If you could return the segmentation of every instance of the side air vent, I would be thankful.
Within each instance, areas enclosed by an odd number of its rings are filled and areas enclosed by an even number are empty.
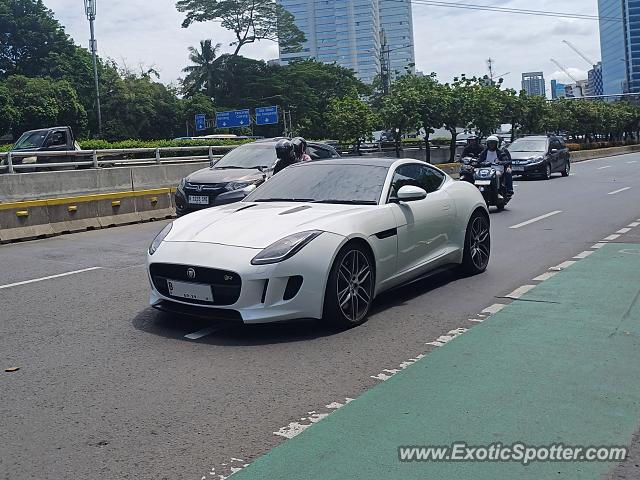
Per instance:
[[[302,285],[303,281],[303,276],[293,276],[289,278],[284,294],[283,300],[287,301],[295,297],[298,293]]]
[[[300,206],[280,213],[279,215],[286,215],[295,213],[306,210],[311,208],[310,206],[306,205],[304,206]]]

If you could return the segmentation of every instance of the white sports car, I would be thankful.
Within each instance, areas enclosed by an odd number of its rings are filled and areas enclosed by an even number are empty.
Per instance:
[[[238,320],[248,324],[303,318],[323,319],[345,327],[363,323],[375,297],[382,292],[445,267],[459,265],[468,274],[482,273],[488,266],[490,254],[490,219],[483,197],[472,184],[456,181],[437,168],[416,160],[374,159],[353,158],[320,161],[293,165],[272,178],[239,203],[203,210],[178,219],[164,228],[149,247],[148,269],[151,286],[151,305],[159,309],[213,318]]]

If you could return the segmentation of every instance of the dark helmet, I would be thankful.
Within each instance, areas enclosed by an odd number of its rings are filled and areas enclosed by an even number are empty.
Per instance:
[[[305,152],[306,154],[307,146],[307,141],[302,137],[297,137],[292,140],[292,142],[294,147],[294,151],[297,158],[300,158]]]
[[[276,153],[278,159],[287,161],[292,159],[295,155],[294,150],[294,144],[290,140],[286,139],[282,139],[277,142],[275,147]]]

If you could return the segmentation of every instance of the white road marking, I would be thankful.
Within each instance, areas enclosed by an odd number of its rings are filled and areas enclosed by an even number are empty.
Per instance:
[[[224,327],[217,325],[218,326],[214,326],[208,327],[199,331],[185,335],[185,338],[192,340],[197,340],[201,338],[209,335],[219,330]]]
[[[628,164],[634,164],[638,162],[635,160],[626,162]]]
[[[477,319],[473,318],[475,319],[467,319],[471,322],[476,323],[482,323],[485,321],[482,319]]]
[[[631,187],[627,187],[617,190],[613,191],[608,193],[608,195],[615,195],[617,194],[631,189]]]
[[[573,257],[575,259],[582,259],[586,258],[594,253],[593,249],[588,251],[585,251]]]
[[[618,234],[614,234],[605,238],[604,241],[612,241],[617,239],[621,236]]]
[[[552,267],[548,270],[559,272],[564,270],[578,262],[571,260],[562,263],[554,267]]]
[[[592,246],[591,249],[598,250],[596,249],[600,249],[607,244],[606,243],[606,242],[599,242]]]
[[[518,288],[506,296],[508,298],[514,299],[518,299],[531,290],[535,288],[535,285],[525,285]]]
[[[628,227],[634,228],[640,226],[640,222],[633,222],[629,224]]]
[[[516,225],[509,227],[511,229],[518,229],[520,228],[545,219],[561,213],[563,212],[561,211],[555,211],[548,213],[532,219]]]
[[[551,278],[557,274],[559,272],[553,271],[551,272],[547,272],[539,276],[534,278],[533,281],[545,281]]]
[[[78,270],[50,276],[34,279],[0,286],[0,290],[15,287],[48,280],[59,278],[86,272],[98,270],[103,267],[92,267],[87,269]]]
[[[613,167],[610,165],[606,166],[596,168],[599,170],[601,170],[611,168]]]
[[[615,233],[618,234],[625,234],[632,230],[630,229],[632,228],[622,228]]]
[[[508,305],[502,304],[497,304],[494,304],[489,307],[485,308],[482,312],[483,313],[492,315],[497,313],[507,306]]]

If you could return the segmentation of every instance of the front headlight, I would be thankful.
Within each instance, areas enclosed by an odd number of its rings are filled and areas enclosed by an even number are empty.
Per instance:
[[[320,235],[323,231],[314,230],[294,234],[277,241],[263,250],[251,260],[251,265],[263,265],[277,263],[281,262],[293,256],[314,239]]]
[[[544,157],[543,156],[539,156],[537,157],[533,157],[528,161],[531,163],[536,164],[540,163],[544,161]]]
[[[236,181],[228,183],[225,187],[227,191],[234,191],[244,189],[254,185],[254,182],[248,181]]]
[[[178,190],[183,191],[186,184],[186,178],[183,178],[180,182],[177,188]]]
[[[164,227],[162,231],[157,235],[149,247],[148,251],[150,255],[153,255],[157,250],[166,237],[170,232],[173,226],[173,222]]]

